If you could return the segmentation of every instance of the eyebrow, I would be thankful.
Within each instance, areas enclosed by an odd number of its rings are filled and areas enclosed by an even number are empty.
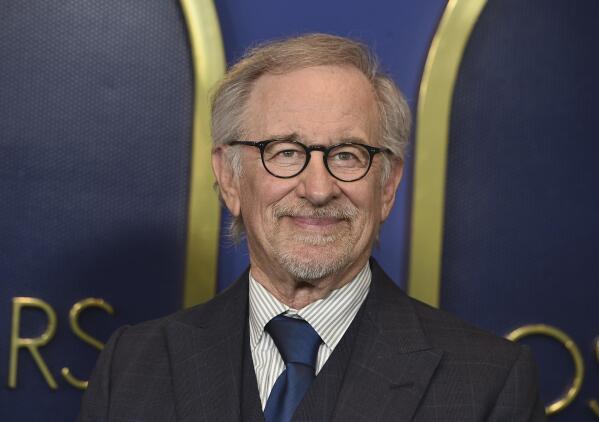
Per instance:
[[[271,140],[280,141],[303,142],[302,141],[301,137],[296,133],[294,132],[290,134],[284,134],[272,136],[267,139]]]
[[[290,134],[284,134],[272,136],[267,139],[271,140],[282,141],[299,142],[305,144],[307,144],[308,139],[304,138],[297,134],[294,132]],[[348,143],[357,143],[364,144],[368,143],[361,137],[355,137],[349,136],[351,137],[343,137],[339,139],[332,142],[333,144]]]
[[[354,143],[367,144],[366,140],[362,138],[358,137],[343,137],[345,138],[341,138],[338,143]]]

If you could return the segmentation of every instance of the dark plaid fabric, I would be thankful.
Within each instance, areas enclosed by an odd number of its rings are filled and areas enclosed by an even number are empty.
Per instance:
[[[545,417],[537,392],[535,368],[529,351],[525,348],[474,328],[443,312],[429,307],[408,297],[391,282],[377,264],[372,261],[373,283],[360,315],[358,327],[351,331],[354,337],[338,356],[333,354],[296,411],[295,420],[300,421],[509,421],[544,421]],[[83,400],[79,422],[104,421],[241,421],[241,403],[256,403],[257,389],[242,388],[242,380],[255,379],[243,348],[247,347],[247,272],[229,289],[207,303],[155,321],[121,329],[114,334],[101,355]],[[333,384],[319,380],[328,366],[334,367],[337,359],[346,363],[334,368]],[[254,406],[250,420],[261,420],[262,414]],[[242,399],[242,392],[253,396]]]

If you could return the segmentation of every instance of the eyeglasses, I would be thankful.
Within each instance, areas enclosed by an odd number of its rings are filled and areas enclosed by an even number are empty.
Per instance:
[[[243,145],[256,147],[260,150],[262,163],[267,171],[272,175],[279,178],[291,178],[297,176],[307,167],[310,160],[312,151],[318,151],[323,152],[323,161],[326,168],[333,177],[341,181],[348,182],[356,181],[366,176],[372,164],[373,158],[378,152],[393,153],[388,148],[379,148],[359,143],[347,142],[326,147],[322,145],[313,145],[307,146],[297,141],[283,140],[266,140],[257,142],[249,141],[230,141],[228,145]]]

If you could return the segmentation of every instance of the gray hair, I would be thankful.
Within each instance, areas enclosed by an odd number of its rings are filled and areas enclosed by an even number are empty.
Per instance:
[[[364,74],[372,85],[378,107],[380,124],[379,141],[380,146],[389,148],[397,160],[404,160],[409,137],[411,117],[409,108],[402,94],[390,77],[380,72],[377,59],[367,46],[361,43],[347,38],[326,34],[314,33],[272,42],[268,42],[251,49],[231,68],[217,86],[212,99],[212,128],[213,146],[218,147],[234,140],[243,139],[245,109],[255,81],[264,74],[282,74],[308,67],[332,65],[355,67]],[[226,159],[238,178],[242,173],[241,160],[238,148],[227,148]],[[244,232],[243,222],[241,216],[233,219],[229,229],[230,238],[236,243],[240,240]],[[383,183],[389,178],[391,165],[386,157],[383,166],[382,179]]]

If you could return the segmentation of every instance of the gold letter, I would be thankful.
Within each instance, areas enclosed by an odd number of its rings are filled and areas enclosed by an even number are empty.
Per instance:
[[[101,299],[93,298],[86,298],[74,304],[69,313],[69,319],[71,328],[75,335],[98,350],[103,350],[104,344],[82,330],[79,324],[79,317],[81,312],[88,307],[98,307],[113,315],[114,311],[111,305]],[[60,371],[67,382],[76,388],[80,389],[84,389],[87,387],[88,381],[82,381],[73,376],[69,368],[65,367]]]
[[[599,402],[595,399],[591,399],[588,404],[592,412],[598,417],[599,417]],[[599,339],[598,337],[595,341],[595,352],[596,358],[599,362]]]
[[[30,352],[34,360],[51,389],[57,389],[58,387],[55,380],[49,370],[37,348],[46,345],[53,337],[56,331],[57,323],[56,314],[49,304],[40,299],[29,297],[16,297],[12,299],[13,304],[12,323],[8,386],[11,388],[16,388],[17,382],[18,354],[19,348],[26,347]],[[33,307],[40,309],[45,312],[48,318],[48,325],[46,331],[40,336],[36,338],[21,338],[19,335],[21,308],[26,306]]]
[[[575,373],[571,384],[568,388],[564,396],[551,403],[545,407],[546,414],[550,415],[562,410],[568,406],[574,399],[580,391],[584,376],[584,363],[579,349],[572,339],[563,331],[555,327],[542,324],[530,325],[521,327],[513,331],[505,336],[510,340],[515,341],[521,338],[531,335],[544,335],[554,339],[561,343],[569,352],[573,360],[575,368]]]

